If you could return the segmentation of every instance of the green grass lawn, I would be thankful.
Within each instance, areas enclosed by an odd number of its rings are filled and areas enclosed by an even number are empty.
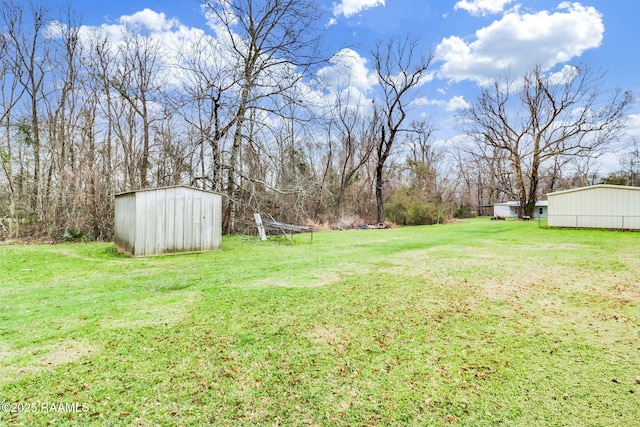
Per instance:
[[[296,236],[296,246],[226,237],[220,252],[133,259],[116,253],[113,244],[5,245],[0,248],[0,425],[279,426],[441,426],[632,426],[640,421],[640,376],[639,325],[640,233],[538,228],[537,222],[490,221],[486,218],[439,226],[317,233],[312,245],[308,236]]]

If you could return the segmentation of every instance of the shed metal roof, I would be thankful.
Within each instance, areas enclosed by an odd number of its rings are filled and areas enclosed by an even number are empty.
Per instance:
[[[127,194],[142,192],[153,191],[168,189],[179,188],[183,188],[203,192],[213,194],[221,194],[210,190],[206,190],[190,186],[184,185],[175,185],[177,186],[154,187],[140,189],[130,190],[118,193],[113,196],[119,196]]]
[[[492,206],[500,205],[498,206],[519,206],[521,202],[515,201],[509,201],[505,202],[496,203]],[[548,202],[547,200],[543,200],[541,201],[537,201],[535,204],[536,207],[541,207],[548,206]]]
[[[587,191],[600,188],[604,188],[618,190],[627,190],[640,191],[640,187],[635,187],[618,185],[604,184],[598,184],[596,185],[588,186],[571,189],[554,192],[546,194],[549,196],[552,195],[564,194],[581,191]]]

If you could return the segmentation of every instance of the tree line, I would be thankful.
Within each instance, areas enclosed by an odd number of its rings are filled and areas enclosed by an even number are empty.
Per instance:
[[[202,0],[213,34],[195,32],[168,56],[162,41],[146,28],[122,24],[119,34],[83,27],[79,13],[72,8],[49,10],[44,4],[1,0],[0,15],[0,238],[58,237],[66,230],[84,230],[99,239],[108,240],[113,236],[113,195],[138,188],[188,185],[224,194],[223,227],[230,234],[255,212],[264,212],[286,222],[337,224],[392,221],[401,224],[427,224],[481,212],[482,206],[507,199],[520,200],[523,216],[544,192],[592,183],[599,178],[588,171],[593,159],[620,136],[632,97],[627,91],[602,92],[604,75],[588,65],[571,67],[550,76],[539,66],[517,79],[497,79],[493,85],[482,88],[477,100],[459,115],[465,140],[446,149],[434,143],[434,123],[410,117],[410,104],[426,81],[434,57],[421,52],[416,38],[396,35],[377,43],[370,53],[379,95],[370,103],[346,82],[343,87],[324,85],[318,71],[340,55],[323,55],[319,10],[312,0]],[[638,148],[635,160],[608,179],[638,177]]]

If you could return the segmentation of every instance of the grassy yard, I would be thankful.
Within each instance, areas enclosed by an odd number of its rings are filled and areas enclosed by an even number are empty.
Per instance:
[[[537,222],[475,220],[442,226],[317,233],[311,245],[308,236],[297,236],[295,246],[225,237],[221,252],[132,259],[115,252],[113,244],[7,245],[0,247],[0,425],[214,426],[389,426],[632,426],[640,421],[640,376],[639,325],[640,233],[538,228]]]

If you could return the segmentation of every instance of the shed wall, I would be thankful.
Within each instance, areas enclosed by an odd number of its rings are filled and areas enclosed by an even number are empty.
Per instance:
[[[548,222],[549,226],[587,228],[640,229],[640,188],[618,187],[603,185],[549,194],[549,218]]]
[[[127,224],[132,244],[118,246],[137,256],[153,255],[184,252],[196,252],[217,249],[221,247],[221,217],[222,201],[220,195],[186,187],[171,187],[151,190],[145,190],[117,196],[116,217],[127,216],[133,225]],[[134,205],[133,209],[123,203],[118,203],[119,199],[128,199],[133,195]],[[120,206],[126,208],[124,212],[118,210]]]
[[[115,235],[114,239],[117,248],[123,251],[134,254],[135,252],[135,237],[136,223],[135,219],[136,201],[136,197],[135,193],[127,193],[119,196],[115,198],[115,221],[114,219]]]

